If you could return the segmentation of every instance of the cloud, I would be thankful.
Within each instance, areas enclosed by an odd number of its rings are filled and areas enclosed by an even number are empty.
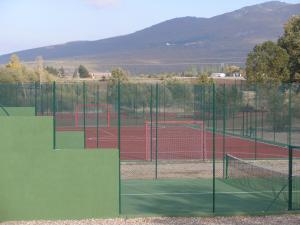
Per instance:
[[[120,1],[121,0],[84,0],[91,4],[95,6],[100,8],[113,6],[117,5]]]

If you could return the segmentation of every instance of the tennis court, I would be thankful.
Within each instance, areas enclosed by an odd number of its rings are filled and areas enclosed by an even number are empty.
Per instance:
[[[165,121],[160,123],[158,130],[157,155],[158,159],[171,160],[175,160],[212,159],[212,136],[212,132],[203,128],[204,124],[199,121],[196,122],[192,121]],[[223,159],[227,152],[238,157],[248,159],[288,158],[288,148],[264,141],[251,139],[244,137],[236,136],[228,134],[224,135],[220,134],[216,134],[215,138],[216,150],[216,159]],[[147,121],[145,126],[125,126],[121,127],[121,160],[152,160],[156,158],[156,130],[153,125],[152,129]],[[97,148],[112,148],[118,146],[118,127],[99,127],[98,129],[94,127],[86,127],[86,147],[90,149]],[[198,125],[199,126],[189,126],[192,124]],[[152,138],[151,135],[151,128],[152,130]]]
[[[284,85],[271,87],[227,85],[219,86],[213,85],[172,84],[167,82],[155,84],[112,84],[104,83],[77,83],[34,86],[29,85],[30,89],[24,90],[30,98],[25,101],[24,96],[13,91],[17,96],[13,98],[16,103],[30,102],[36,116],[53,116],[53,150],[84,148],[88,151],[100,151],[104,148],[120,149],[119,159],[120,211],[122,215],[158,214],[163,215],[195,215],[255,213],[269,213],[300,209],[300,170],[299,158],[300,122],[298,103],[300,98],[298,87]]]
[[[56,132],[81,132],[85,149],[91,151],[106,148],[120,148],[121,213],[126,215],[151,214],[173,215],[223,213],[256,213],[277,212],[299,207],[297,160],[300,156],[299,150],[292,150],[292,157],[290,147],[298,143],[300,122],[295,114],[295,104],[285,104],[278,108],[279,103],[274,102],[273,92],[267,92],[265,88],[238,86],[203,86],[158,84],[154,85],[129,83],[115,86],[90,84],[75,87],[81,89],[72,98],[73,104],[67,107],[68,98],[58,100],[58,107],[56,118]],[[279,99],[286,98],[285,102],[293,101],[292,89],[290,87],[290,101],[287,93],[288,87],[275,91]],[[289,162],[294,159],[292,171],[294,175],[289,179],[291,172]],[[64,87],[59,89],[63,95]]]
[[[193,180],[175,179],[173,180],[161,180],[157,181],[151,180],[139,181],[131,180],[122,182],[122,194],[121,198],[122,212],[127,215],[143,215],[147,214],[166,215],[204,215],[211,214],[213,209],[213,204],[212,179],[195,179]],[[230,183],[218,178],[216,181],[216,191],[215,195],[216,201],[216,206],[215,211],[220,214],[266,213],[279,212],[287,208],[288,202],[280,199],[273,203],[274,199],[270,195],[269,190],[259,190],[246,191],[236,187]]]

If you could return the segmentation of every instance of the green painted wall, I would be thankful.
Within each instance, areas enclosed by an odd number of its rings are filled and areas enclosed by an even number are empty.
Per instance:
[[[33,107],[4,107],[11,117],[12,116],[34,116],[35,114],[35,108]],[[6,115],[2,109],[0,107],[0,116],[6,116]]]
[[[58,131],[60,132],[56,132],[56,143],[57,149],[83,149],[84,147],[84,132],[82,131],[62,131],[64,132]]]
[[[119,202],[118,193],[119,184],[118,177],[118,151],[113,149],[109,150],[101,150],[89,151],[77,149],[63,150],[52,150],[52,119],[43,117],[0,117],[0,141],[1,145],[0,150],[0,221],[15,220],[52,219],[75,219],[109,217],[113,217],[118,216],[118,206]]]

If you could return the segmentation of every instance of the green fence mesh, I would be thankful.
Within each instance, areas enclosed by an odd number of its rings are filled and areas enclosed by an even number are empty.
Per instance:
[[[122,214],[141,214],[186,215],[220,213],[251,213],[274,212],[300,208],[300,191],[298,162],[300,157],[300,114],[300,88],[299,84],[265,85],[249,85],[242,83],[234,83],[230,85],[194,85],[176,81],[167,81],[156,84],[150,83],[130,83],[90,82],[57,83],[4,84],[0,84],[0,105],[9,110],[11,108],[33,107],[36,116],[53,116],[54,126],[54,145],[55,149],[82,148],[98,150],[102,148],[120,148],[120,191],[121,201],[120,210]]]

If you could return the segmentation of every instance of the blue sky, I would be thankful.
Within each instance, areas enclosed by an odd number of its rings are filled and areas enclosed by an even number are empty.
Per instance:
[[[79,40],[95,40],[130,33],[172,18],[185,16],[210,17],[238,9],[245,6],[266,2],[263,0],[212,0],[207,1],[201,0],[0,0],[0,25],[1,29],[0,38],[0,55],[19,50]],[[300,3],[300,0],[287,0],[288,3]]]

